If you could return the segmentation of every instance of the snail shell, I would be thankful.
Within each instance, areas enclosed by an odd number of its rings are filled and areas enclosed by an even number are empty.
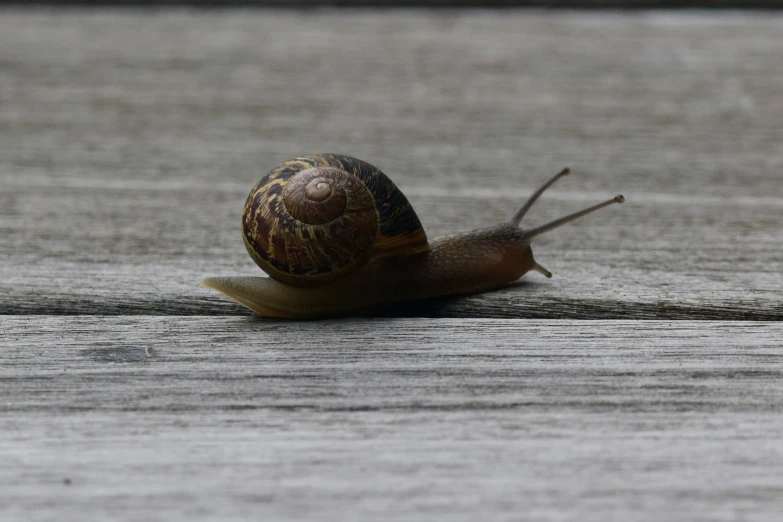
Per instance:
[[[243,210],[242,229],[245,246],[256,264],[273,278],[288,285],[304,287],[321,286],[342,277],[375,258],[393,255],[422,253],[429,248],[427,238],[419,219],[405,196],[387,176],[369,163],[352,157],[333,154],[314,154],[291,159],[271,170],[252,189]]]

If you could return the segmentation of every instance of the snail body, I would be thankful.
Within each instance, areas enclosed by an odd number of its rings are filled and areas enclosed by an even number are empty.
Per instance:
[[[203,283],[264,316],[300,319],[344,315],[365,311],[386,304],[454,295],[474,294],[505,287],[532,269],[551,278],[551,273],[534,261],[530,242],[533,237],[611,204],[624,202],[620,196],[538,227],[522,230],[519,223],[538,197],[555,181],[570,172],[566,168],[537,190],[509,221],[489,228],[428,240],[419,219],[407,199],[388,177],[372,165],[351,157],[332,154],[314,154],[293,159],[273,169],[254,186],[245,204],[242,223],[244,243],[251,257],[270,277],[216,277],[206,279]]]

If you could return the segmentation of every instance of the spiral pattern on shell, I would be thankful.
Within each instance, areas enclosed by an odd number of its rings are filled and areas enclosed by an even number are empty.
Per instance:
[[[365,162],[351,157],[332,154],[316,154],[292,159],[273,169],[254,186],[244,207],[242,229],[246,248],[256,263],[273,278],[292,286],[318,286],[335,280],[365,264],[370,258],[398,254],[414,254],[428,249],[427,239],[420,222],[405,196],[380,170]]]

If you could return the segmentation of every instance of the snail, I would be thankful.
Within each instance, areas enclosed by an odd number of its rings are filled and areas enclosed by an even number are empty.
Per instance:
[[[621,195],[546,224],[527,229],[519,228],[522,218],[546,189],[571,171],[564,169],[535,191],[507,222],[484,229],[428,240],[420,221],[407,199],[388,177],[375,167],[356,158],[333,154],[313,154],[292,159],[274,168],[253,187],[244,206],[242,225],[244,243],[251,257],[271,277],[214,277],[204,280],[202,284],[265,316],[299,319],[355,314],[385,304],[455,295],[475,294],[507,286],[532,269],[550,278],[552,274],[533,259],[530,242],[535,237],[604,207],[625,201]]]

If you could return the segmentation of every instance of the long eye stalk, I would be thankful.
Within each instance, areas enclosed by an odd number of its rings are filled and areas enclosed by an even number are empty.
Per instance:
[[[519,226],[522,219],[537,200],[546,190],[560,178],[571,173],[569,168],[565,168],[548,181],[535,192],[528,199],[516,213],[510,218],[510,222],[514,227]]]
[[[615,203],[624,203],[624,196],[618,195],[611,199],[588,208],[555,220],[549,223],[532,228],[528,230],[524,231],[524,238],[529,239],[563,225],[595,211]],[[569,174],[571,169],[565,168],[548,181],[529,197],[528,199],[515,213],[509,221],[512,226],[519,226],[522,219],[533,205],[546,190],[560,178]],[[536,269],[541,268],[541,272],[548,277],[552,276],[542,267],[536,267]]]
[[[546,224],[538,226],[528,230],[524,231],[524,238],[529,240],[534,237],[554,229],[607,206],[617,203],[623,203],[625,199],[622,195],[618,195],[613,198],[593,206],[555,220]]]

